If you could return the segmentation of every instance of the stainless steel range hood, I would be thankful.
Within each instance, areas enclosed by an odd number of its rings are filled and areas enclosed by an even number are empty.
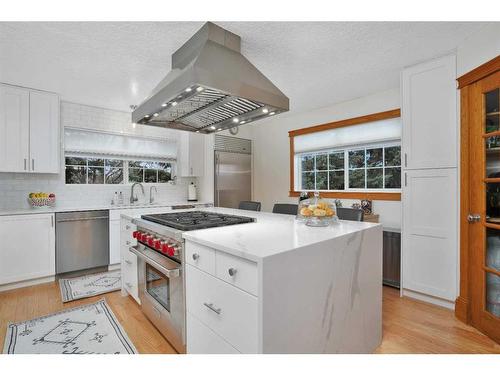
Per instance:
[[[132,111],[132,119],[134,123],[205,133],[211,133],[251,122],[287,111],[289,107],[289,99],[240,53],[240,37],[208,21],[200,30],[172,55],[172,69],[153,91],[152,95]]]

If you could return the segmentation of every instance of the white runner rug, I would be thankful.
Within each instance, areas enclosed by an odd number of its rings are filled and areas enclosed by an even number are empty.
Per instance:
[[[119,323],[104,299],[94,303],[80,306],[49,315],[18,323],[12,323],[8,325],[4,346],[3,353],[14,354],[133,354],[138,352]]]
[[[59,284],[63,303],[79,299],[102,294],[121,289],[121,275],[120,270],[115,270],[107,272],[88,275],[67,279],[59,279]]]

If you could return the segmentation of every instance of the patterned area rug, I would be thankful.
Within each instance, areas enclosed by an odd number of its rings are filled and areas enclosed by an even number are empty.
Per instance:
[[[120,270],[116,270],[107,272],[88,275],[67,279],[59,279],[59,284],[63,302],[67,302],[79,299],[107,293],[121,289],[121,275]]]
[[[18,323],[9,324],[7,330],[4,346],[3,353],[14,354],[133,354],[138,352],[119,323],[104,299],[94,303],[80,306],[53,314]]]

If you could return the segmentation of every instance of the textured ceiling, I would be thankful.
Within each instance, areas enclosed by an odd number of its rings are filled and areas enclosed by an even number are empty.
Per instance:
[[[484,23],[427,23],[314,22],[217,22],[222,26],[242,36],[242,53],[290,98],[291,111],[302,111],[320,107],[398,86],[400,68],[453,50],[468,36],[483,27]],[[0,81],[57,92],[65,100],[119,110],[128,110],[130,104],[138,104],[169,71],[171,54],[201,27],[201,22],[93,22],[43,23],[27,22],[13,23],[0,21]]]

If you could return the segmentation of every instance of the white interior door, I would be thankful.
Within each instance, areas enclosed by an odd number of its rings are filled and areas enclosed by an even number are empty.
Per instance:
[[[0,85],[0,172],[28,172],[29,147],[29,91],[27,90],[6,85]]]

